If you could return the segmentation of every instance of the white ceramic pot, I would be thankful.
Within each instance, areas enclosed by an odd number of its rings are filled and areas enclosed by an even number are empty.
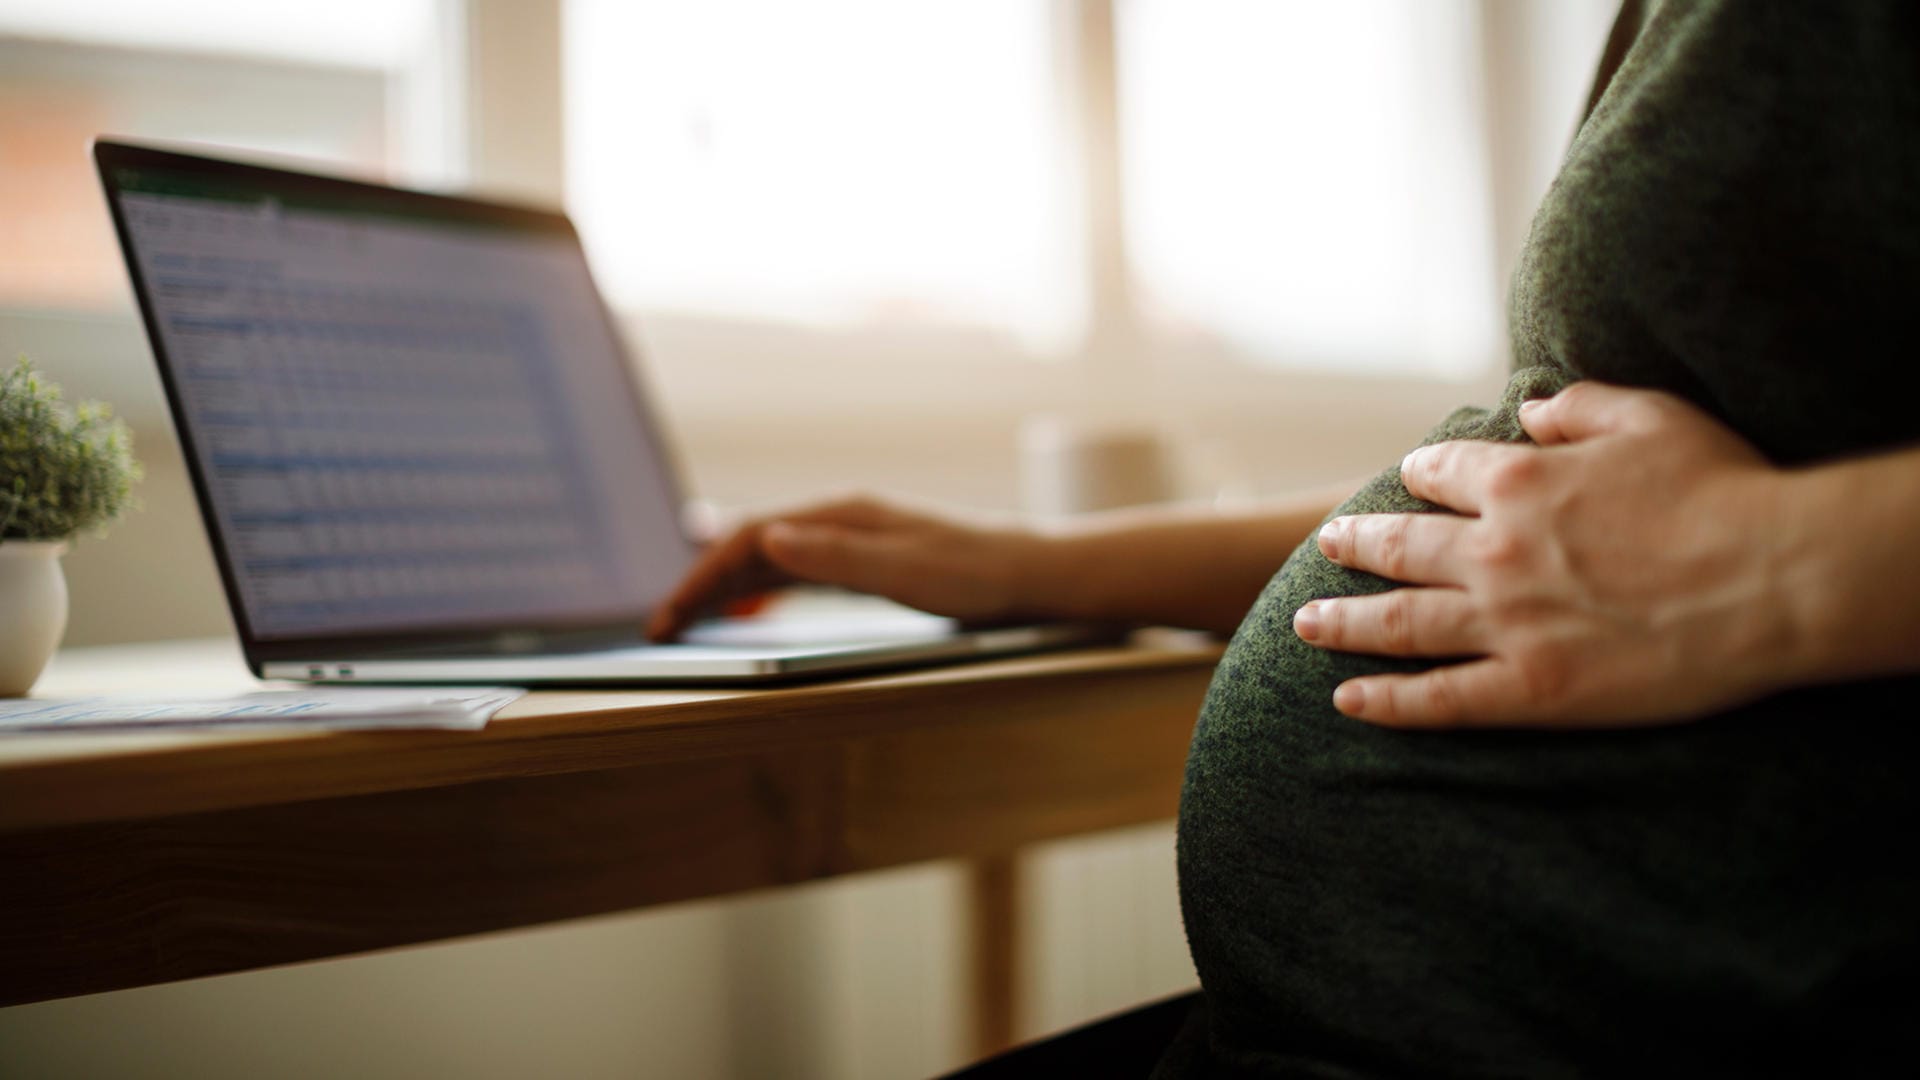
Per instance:
[[[0,541],[0,696],[17,696],[27,694],[59,644],[68,617],[68,593],[59,559],[68,546],[63,542]]]

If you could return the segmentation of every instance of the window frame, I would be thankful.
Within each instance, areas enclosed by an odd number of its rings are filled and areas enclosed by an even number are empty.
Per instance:
[[[1496,356],[1475,376],[1364,375],[1264,364],[1229,345],[1167,336],[1141,320],[1128,269],[1122,186],[1113,0],[1049,0],[1059,101],[1073,136],[1068,158],[1079,211],[1077,248],[1089,316],[1078,344],[1057,354],[1038,355],[999,335],[947,327],[820,327],[660,312],[618,312],[646,377],[660,386],[673,421],[690,433],[818,431],[883,415],[945,425],[964,410],[968,424],[1007,430],[1032,411],[1119,414],[1198,426],[1273,423],[1315,431],[1335,422],[1353,434],[1397,443],[1408,437],[1407,413],[1431,420],[1460,402],[1497,393],[1505,365]],[[393,82],[396,163],[404,181],[558,205],[565,191],[563,0],[441,0],[432,51]],[[1508,272],[1549,161],[1569,133],[1569,125],[1513,114],[1537,75],[1527,48],[1550,15],[1498,0],[1480,0],[1488,133],[1502,274]]]
[[[1492,357],[1474,374],[1456,377],[1416,373],[1349,375],[1310,364],[1274,366],[1230,345],[1168,337],[1141,318],[1125,243],[1114,0],[1050,0],[1058,100],[1071,140],[1067,161],[1079,211],[1077,249],[1087,306],[1087,323],[1076,344],[1059,353],[1037,355],[991,333],[935,327],[825,327],[663,311],[620,310],[620,320],[681,425],[708,430],[808,428],[882,414],[939,420],[959,410],[1006,425],[1033,411],[1104,411],[1146,416],[1176,415],[1190,422],[1249,420],[1272,413],[1301,419],[1328,412],[1349,417],[1348,425],[1392,440],[1406,437],[1400,406],[1379,417],[1380,401],[1389,397],[1427,419],[1497,390],[1504,377],[1504,357]],[[535,81],[542,58],[523,55],[469,72],[475,80]],[[1514,37],[1514,5],[1481,0],[1482,40]],[[484,22],[496,0],[467,0],[470,21]],[[562,0],[533,0],[558,26]],[[1488,99],[1500,99],[1503,72],[1490,69]],[[550,79],[564,85],[563,59],[554,56]],[[471,178],[484,188],[491,179],[482,167]]]

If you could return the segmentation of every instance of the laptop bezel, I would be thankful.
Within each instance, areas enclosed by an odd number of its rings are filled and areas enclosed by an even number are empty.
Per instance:
[[[458,653],[478,656],[593,648],[639,641],[648,610],[588,619],[549,619],[478,626],[445,624],[400,630],[263,639],[257,636],[245,611],[235,567],[213,507],[210,478],[205,475],[159,323],[157,310],[142,274],[121,202],[120,170],[148,168],[208,176],[243,185],[258,184],[264,196],[285,192],[383,199],[394,208],[563,237],[584,255],[577,232],[564,212],[534,206],[423,191],[101,137],[93,141],[92,153],[168,408],[246,661],[256,676],[269,661]],[[640,355],[626,340],[588,267],[590,290],[614,346],[638,426],[653,450],[677,534],[692,557],[694,547],[679,516],[685,493],[682,465],[647,394]]]

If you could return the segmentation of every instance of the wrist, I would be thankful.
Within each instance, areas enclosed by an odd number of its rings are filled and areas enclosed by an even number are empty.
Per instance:
[[[1092,617],[1085,579],[1086,560],[1077,550],[1077,538],[1066,531],[1037,526],[1009,528],[1005,538],[1009,555],[1007,561],[1007,615],[1017,617],[1068,619]]]
[[[1775,474],[1767,530],[1760,535],[1774,538],[1766,545],[1767,564],[1763,567],[1773,622],[1780,627],[1776,646],[1766,660],[1780,685],[1800,685],[1824,681],[1846,672],[1847,606],[1838,560],[1845,541],[1847,476],[1831,468],[1781,470]]]

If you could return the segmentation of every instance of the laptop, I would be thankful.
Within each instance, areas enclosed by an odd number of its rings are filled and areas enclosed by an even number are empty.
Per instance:
[[[670,449],[593,282],[574,227],[558,212],[400,189],[103,140],[93,152],[249,667],[260,677],[313,681],[531,685],[754,682],[878,669],[1060,647],[1112,636],[1101,628],[1070,624],[971,629],[918,611],[701,624],[680,644],[648,644],[640,630],[697,556],[682,526],[682,493]]]

